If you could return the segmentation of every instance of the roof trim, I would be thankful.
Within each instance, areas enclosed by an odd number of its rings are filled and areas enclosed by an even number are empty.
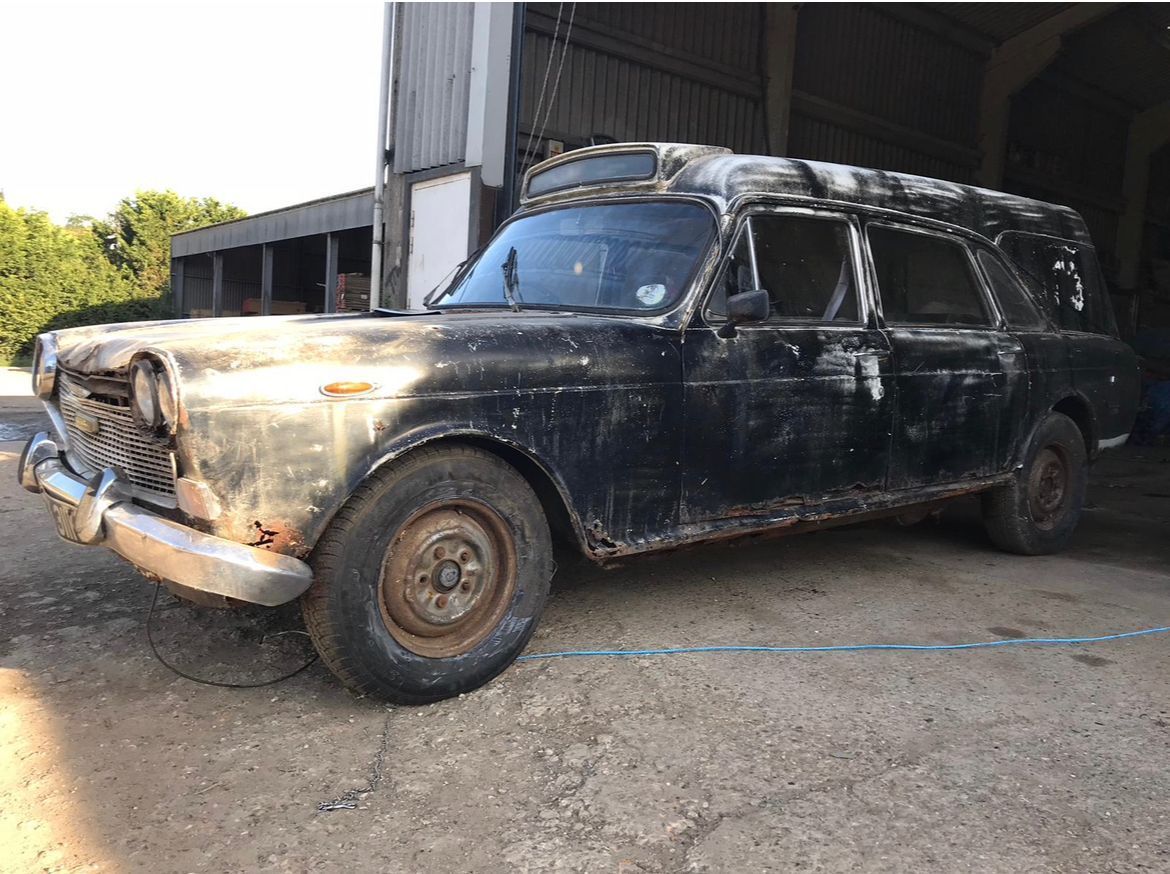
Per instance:
[[[373,187],[317,199],[173,235],[171,239],[171,257],[175,258],[351,229],[372,226]]]

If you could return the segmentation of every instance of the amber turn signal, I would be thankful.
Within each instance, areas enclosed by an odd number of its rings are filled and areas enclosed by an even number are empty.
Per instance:
[[[342,381],[323,385],[320,390],[325,395],[333,397],[345,397],[365,394],[373,391],[376,386],[372,383],[351,381]]]

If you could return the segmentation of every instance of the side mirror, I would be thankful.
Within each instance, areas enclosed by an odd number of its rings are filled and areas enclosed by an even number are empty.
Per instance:
[[[718,331],[718,336],[725,338],[735,337],[736,332],[736,326],[742,324],[763,321],[768,318],[770,311],[770,294],[765,290],[759,289],[742,292],[727,297],[727,319],[725,323]]]

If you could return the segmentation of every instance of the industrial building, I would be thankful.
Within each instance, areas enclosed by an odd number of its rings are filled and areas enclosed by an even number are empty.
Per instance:
[[[371,188],[178,235],[172,241],[175,298],[183,315],[227,315],[413,306],[510,214],[524,170],[550,155],[601,141],[668,141],[717,144],[740,152],[783,155],[906,172],[1001,189],[1071,206],[1084,215],[1102,257],[1123,334],[1170,323],[1170,7],[1151,3],[875,3],[813,4],[399,3],[387,9],[385,105],[375,150],[381,159]],[[368,296],[345,294],[346,287],[362,289],[375,247],[381,249],[381,276]]]

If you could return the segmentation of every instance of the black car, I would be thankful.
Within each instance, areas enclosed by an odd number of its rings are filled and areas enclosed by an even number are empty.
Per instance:
[[[73,329],[41,336],[33,379],[57,429],[31,440],[21,467],[22,483],[45,496],[60,535],[75,542],[107,545],[184,598],[274,605],[301,597],[307,625],[324,660],[349,687],[398,702],[429,702],[477,687],[505,669],[526,645],[548,596],[554,537],[595,561],[784,528],[793,531],[885,515],[921,515],[962,494],[981,493],[989,538],[1001,548],[1024,554],[1051,552],[1069,543],[1081,511],[1089,461],[1127,439],[1138,400],[1138,373],[1134,353],[1119,341],[1095,253],[1081,216],[1068,208],[927,178],[686,145],[622,144],[572,151],[530,170],[521,209],[421,312],[172,322]]]

